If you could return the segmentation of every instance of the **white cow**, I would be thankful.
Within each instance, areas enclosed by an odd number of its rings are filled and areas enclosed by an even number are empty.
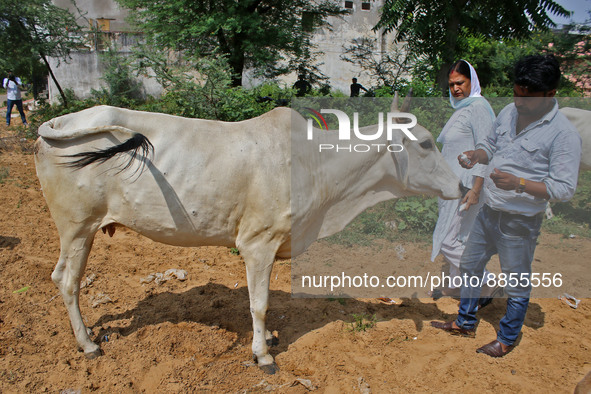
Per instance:
[[[582,151],[579,171],[591,170],[591,111],[568,107],[560,108],[560,112],[564,114],[575,127],[582,139]],[[545,216],[548,220],[554,217],[550,203],[548,203],[545,212]]]
[[[90,340],[79,309],[79,286],[96,231],[114,228],[116,222],[158,242],[181,246],[217,245],[238,248],[245,261],[254,333],[252,349],[259,366],[268,373],[276,372],[277,367],[268,351],[267,342],[271,337],[265,326],[270,274],[275,257],[287,258],[301,253],[315,240],[338,232],[358,214],[379,201],[419,193],[455,198],[460,196],[459,183],[437,150],[430,132],[418,125],[411,130],[419,141],[412,141],[396,132],[391,142],[382,137],[381,143],[398,143],[405,147],[403,152],[391,153],[384,149],[370,153],[320,152],[315,149],[297,149],[291,154],[291,144],[314,145],[317,141],[333,142],[338,134],[314,129],[314,141],[306,141],[306,120],[296,112],[286,108],[278,108],[254,119],[234,123],[184,118],[162,114],[135,111],[105,106],[100,106],[53,119],[40,127],[35,149],[37,174],[60,237],[61,251],[52,279],[63,295],[77,342],[88,358],[101,355],[98,345]],[[291,180],[292,163],[308,170],[299,172],[302,179]],[[297,201],[298,211],[292,210],[292,198]],[[77,168],[65,165],[77,160]],[[289,138],[293,126],[294,140]]]
[[[564,114],[575,127],[581,136],[582,142],[582,150],[580,170],[591,170],[591,111],[568,107],[560,108],[560,112]]]

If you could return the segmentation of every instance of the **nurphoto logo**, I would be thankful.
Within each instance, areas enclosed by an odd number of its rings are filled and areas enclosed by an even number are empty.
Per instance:
[[[331,150],[338,152],[342,151],[353,152],[367,152],[373,149],[381,150],[386,149],[390,152],[399,152],[405,149],[403,145],[392,143],[393,136],[394,132],[401,132],[411,140],[416,141],[417,139],[410,130],[417,124],[417,119],[413,114],[402,112],[388,112],[384,123],[384,112],[378,113],[378,121],[376,125],[363,128],[364,132],[361,131],[359,125],[359,112],[353,112],[353,127],[351,127],[351,122],[349,117],[344,111],[333,109],[321,109],[320,112],[306,106],[308,112],[307,125],[307,139],[310,141],[314,140],[314,123],[320,131],[330,131],[327,122],[322,114],[330,114],[336,116],[338,123],[338,141],[352,141],[351,129],[353,131],[354,139],[361,141],[379,141],[383,136],[385,128],[386,138],[389,144],[381,143],[377,143],[369,144],[365,143],[345,145],[341,144],[323,143],[319,144],[319,152]],[[368,133],[369,129],[376,130]]]

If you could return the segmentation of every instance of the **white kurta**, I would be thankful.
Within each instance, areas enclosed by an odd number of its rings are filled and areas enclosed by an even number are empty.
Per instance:
[[[494,119],[484,98],[482,98],[465,107],[456,110],[445,126],[439,140],[443,143],[442,154],[454,173],[458,176],[465,186],[472,188],[476,176],[484,177],[487,173],[485,165],[477,164],[471,169],[464,169],[459,165],[457,157],[463,152],[475,149],[476,144],[488,137],[493,131],[492,127]],[[438,199],[439,216],[433,236],[433,246],[431,260],[434,261],[440,251],[450,263],[459,267],[459,260],[470,230],[483,201],[482,197],[477,205],[472,205],[468,211],[458,211],[462,199],[450,200]]]

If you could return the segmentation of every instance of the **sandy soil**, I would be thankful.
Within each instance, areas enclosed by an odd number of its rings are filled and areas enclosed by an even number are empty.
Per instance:
[[[272,350],[281,372],[269,377],[252,364],[250,347],[252,332],[243,262],[225,247],[177,248],[155,243],[128,230],[119,228],[113,238],[98,233],[85,275],[95,280],[81,291],[81,310],[105,354],[91,361],[78,352],[63,303],[50,277],[59,253],[59,239],[37,181],[30,142],[21,141],[14,127],[0,129],[0,168],[10,171],[0,188],[0,392],[148,392],[171,393],[206,391],[219,392],[350,392],[375,393],[399,391],[420,392],[572,392],[577,382],[591,370],[591,299],[583,299],[578,309],[570,308],[556,298],[532,299],[518,347],[502,360],[475,353],[475,349],[493,339],[504,309],[504,300],[498,299],[482,312],[475,339],[451,336],[429,326],[431,319],[451,319],[458,308],[456,299],[402,299],[401,305],[385,305],[373,299],[292,299],[290,261],[277,261],[272,274],[270,307],[267,322],[280,341]],[[568,259],[587,259],[591,252],[591,239],[565,240],[556,235],[543,234],[536,252],[537,261],[562,261],[568,275]],[[174,279],[161,284],[140,284],[141,277],[179,267],[189,272],[185,282]],[[404,244],[410,262],[423,265],[429,261],[430,244]],[[351,329],[352,314],[375,314],[379,323],[373,328],[359,332]],[[95,304],[105,294],[113,301]]]

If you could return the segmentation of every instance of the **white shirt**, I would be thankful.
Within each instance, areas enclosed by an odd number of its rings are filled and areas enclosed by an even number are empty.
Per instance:
[[[15,77],[16,84],[14,81],[12,81],[7,78],[5,78],[3,82],[3,87],[8,90],[7,91],[7,99],[10,100],[21,100],[21,95],[20,86],[22,86],[22,83],[20,78],[19,77]]]

